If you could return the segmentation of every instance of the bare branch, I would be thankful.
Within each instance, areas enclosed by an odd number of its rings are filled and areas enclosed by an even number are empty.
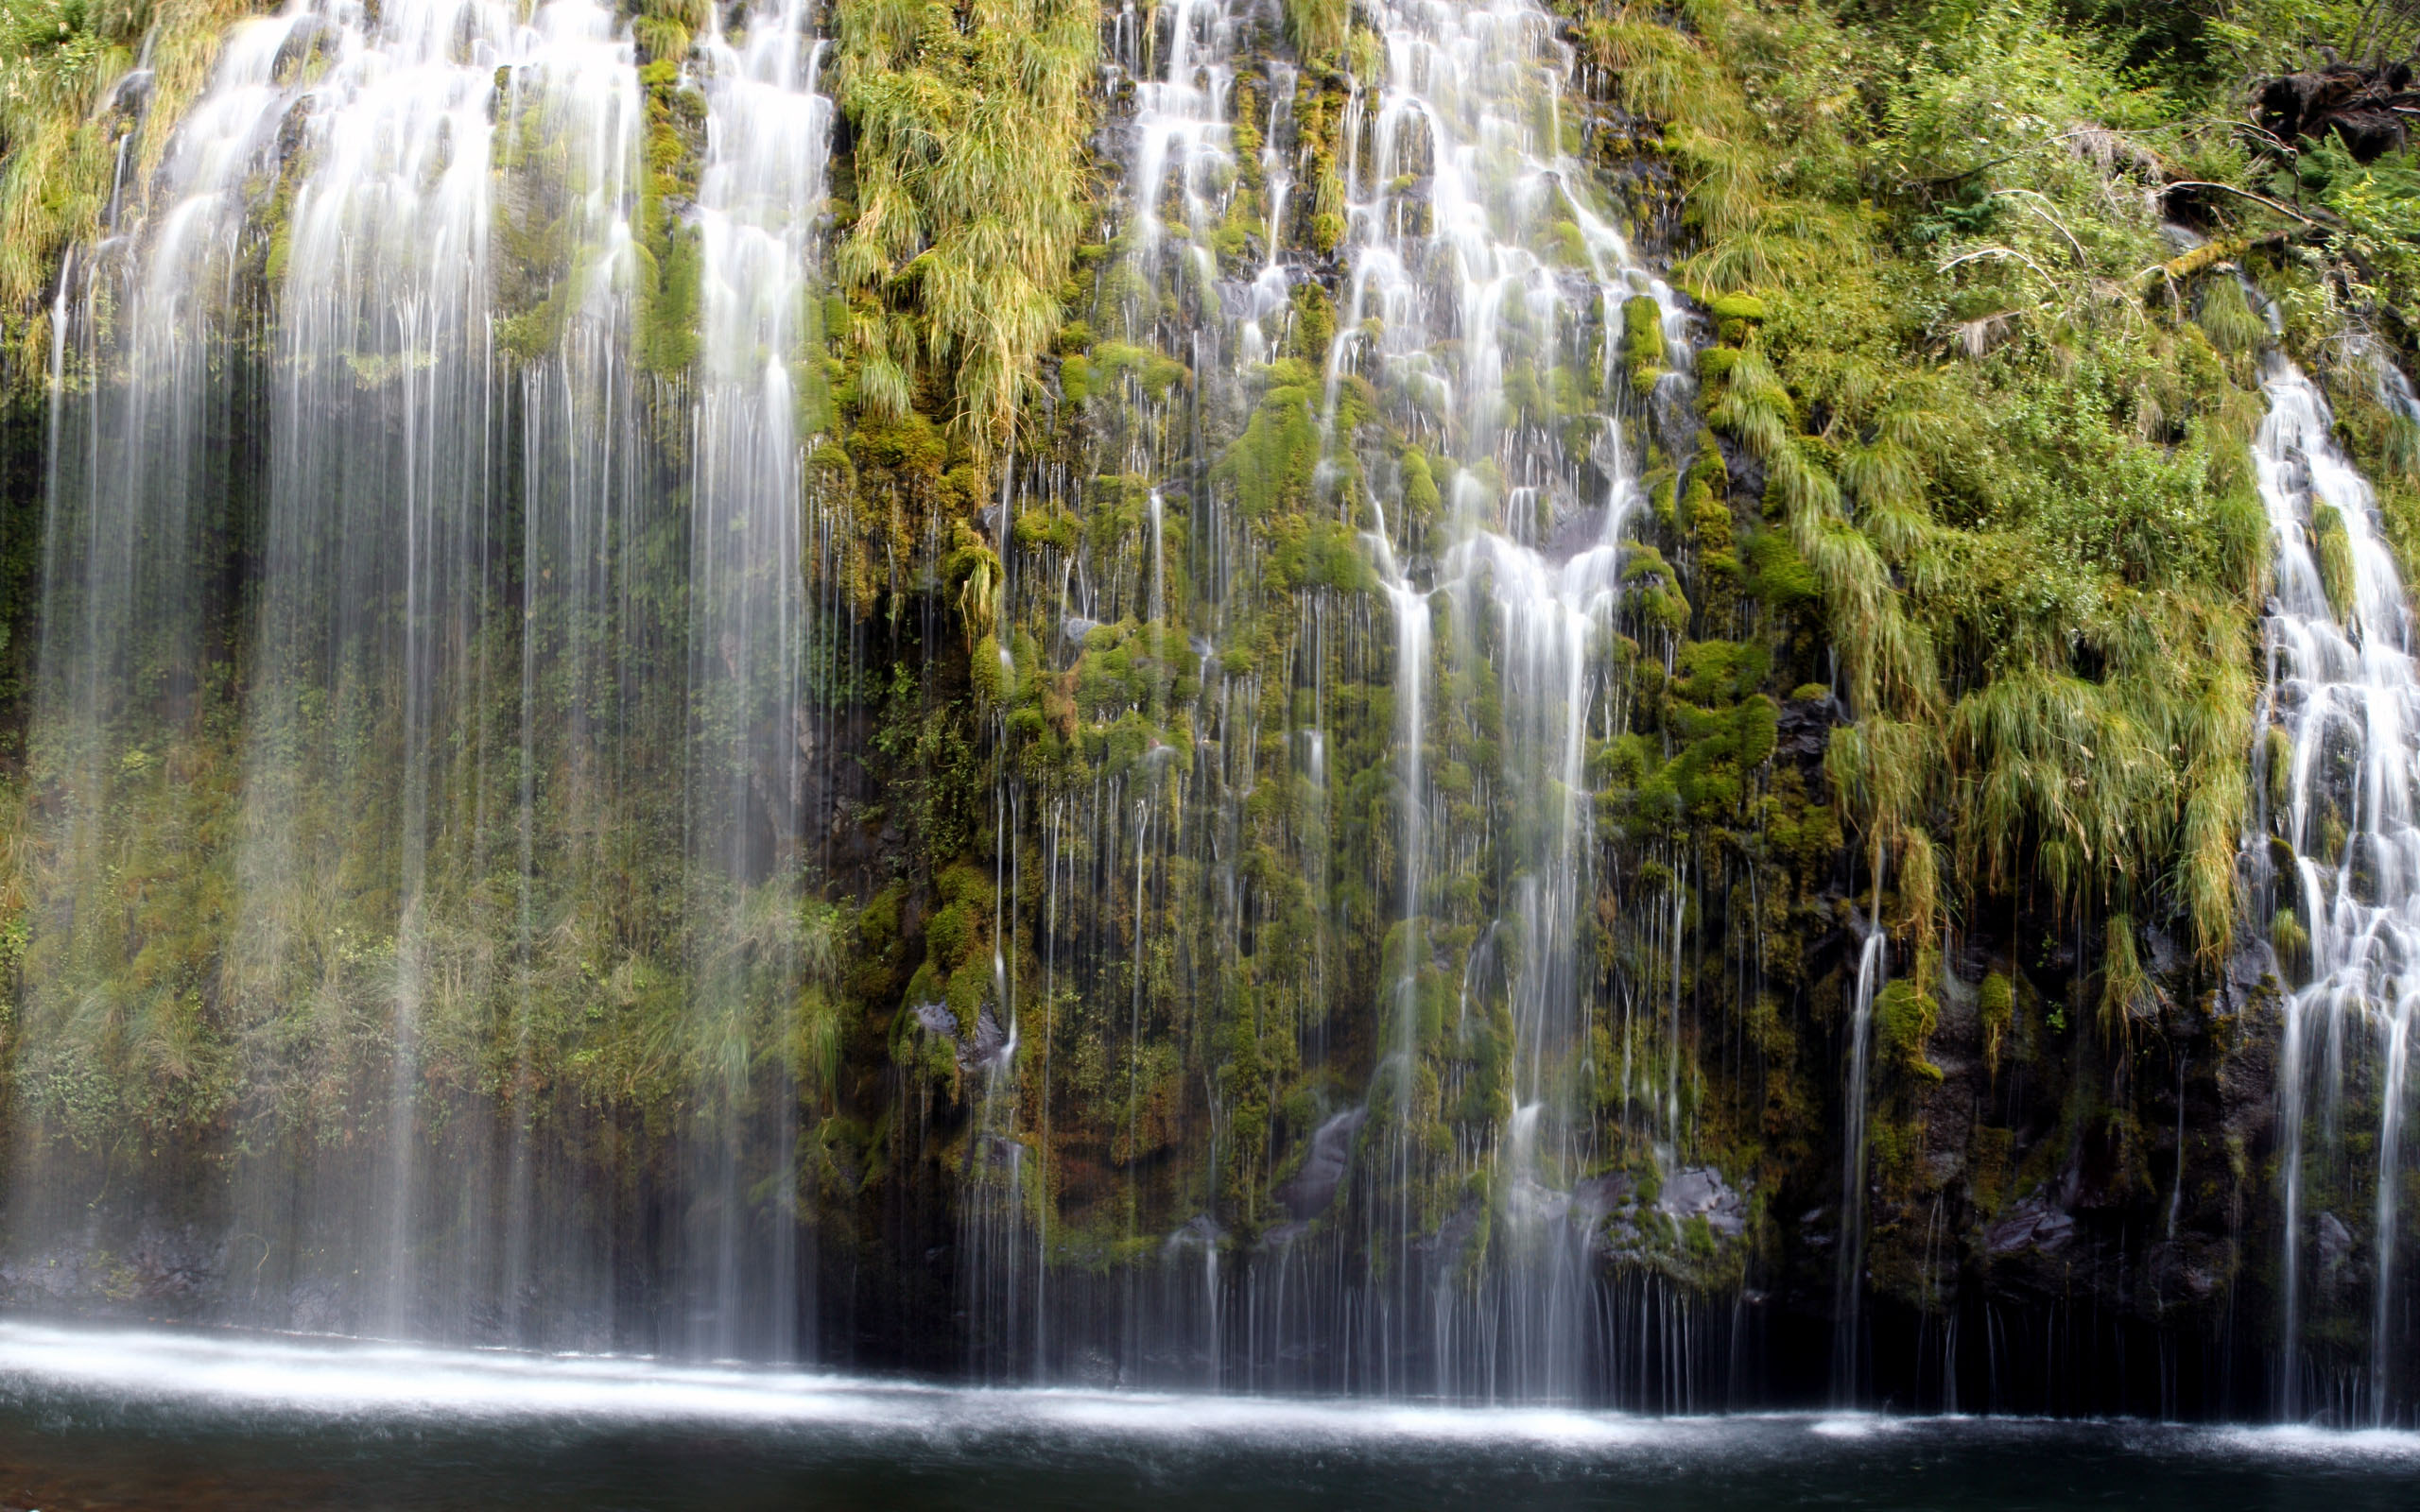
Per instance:
[[[2162,196],[2183,189],[2212,189],[2238,196],[2256,202],[2308,226],[2320,224],[2308,215],[2268,197],[2221,182],[2203,180],[2178,180],[2164,185],[2160,192]]]
[[[1936,271],[1945,273],[1962,265],[1986,258],[2005,258],[2021,262],[2055,286],[2060,282],[2037,262],[2026,254],[2014,249],[2000,246],[1990,246],[1962,254],[1940,265]]]

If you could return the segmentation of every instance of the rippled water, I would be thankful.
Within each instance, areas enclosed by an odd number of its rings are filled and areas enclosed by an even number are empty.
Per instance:
[[[0,1322],[0,1508],[150,1507],[1020,1508],[1444,1507],[1512,1494],[1528,1509],[1756,1507],[1808,1504],[1889,1508],[2247,1507],[2408,1508],[2420,1504],[2420,1435],[1859,1416],[1659,1419],[1537,1408],[1493,1409],[1098,1392],[946,1388],[850,1377],[215,1334],[95,1331]]]

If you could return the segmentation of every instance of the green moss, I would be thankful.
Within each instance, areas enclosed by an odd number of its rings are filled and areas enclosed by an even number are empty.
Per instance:
[[[1667,352],[1660,306],[1650,296],[1640,295],[1630,298],[1623,305],[1623,356],[1633,394],[1644,398],[1651,394],[1663,375]]]
[[[1243,433],[1218,462],[1213,479],[1233,490],[1239,509],[1248,518],[1258,519],[1278,511],[1300,512],[1310,504],[1314,475],[1322,455],[1322,438],[1308,387],[1284,381],[1300,376],[1300,369],[1281,367],[1270,370],[1270,381]]]
[[[2319,503],[2313,507],[2311,531],[2314,553],[2327,600],[2339,619],[2348,619],[2356,607],[2358,587],[2350,542],[2341,513],[2333,505]]]
[[[1758,532],[1748,545],[1749,590],[1772,609],[1785,610],[1821,604],[1824,588],[1811,568],[1798,552],[1788,532],[1770,530]]]
[[[1407,524],[1424,530],[1438,522],[1442,507],[1441,497],[1426,454],[1417,447],[1407,447],[1399,462],[1402,480],[1402,503]]]
[[[702,253],[696,230],[681,221],[671,208],[676,200],[695,198],[702,159],[704,105],[701,95],[683,84],[677,56],[660,56],[639,71],[646,100],[645,171],[641,174],[636,251],[639,267],[639,312],[636,346],[641,367],[662,379],[685,375],[696,360]]]
[[[2014,1018],[2014,994],[2011,978],[1996,971],[1986,974],[1979,990],[1979,1008],[1987,1071],[1996,1077],[2006,1035]]]
[[[1905,978],[1889,983],[1874,1001],[1873,1015],[1876,1049],[1883,1063],[1921,1081],[1939,1082],[1944,1074],[1927,1057],[1927,1044],[1938,1023],[1938,1009],[1931,996]]]

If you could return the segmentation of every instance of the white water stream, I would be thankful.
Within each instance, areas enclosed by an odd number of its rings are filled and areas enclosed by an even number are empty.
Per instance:
[[[2411,1017],[2420,997],[2420,831],[2413,805],[2420,781],[2420,677],[2411,655],[2410,600],[2379,527],[2373,490],[2333,441],[2328,408],[2314,384],[2287,357],[2266,356],[2262,379],[2270,408],[2253,444],[2258,485],[2274,534],[2273,598],[2267,630],[2270,671],[2261,714],[2285,733],[2285,770],[2266,774],[2283,802],[2267,818],[2293,856],[2275,891],[2306,937],[2302,961],[2280,962],[2290,980],[2279,1054],[2283,1227],[2280,1414],[2290,1421],[2324,1404],[2383,1420],[2396,1354],[2389,1306]],[[2373,1185],[2372,1282],[2375,1314],[2366,1380],[2345,1382],[2317,1368],[2302,1348],[2314,1249],[2334,1250],[2340,1266],[2350,1234],[2338,1215],[2305,1211],[2315,1160],[2325,1169],[2357,1095],[2377,1122],[2376,1166],[2350,1178]],[[2341,530],[2350,581],[2329,582],[2319,541]]]

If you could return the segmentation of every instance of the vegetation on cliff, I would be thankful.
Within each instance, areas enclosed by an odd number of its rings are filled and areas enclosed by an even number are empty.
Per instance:
[[[1858,934],[1883,928],[1897,964],[1876,1005],[1876,1283],[1920,1310],[1993,1265],[1991,1226],[2069,1174],[2119,1228],[2167,1183],[2220,1272],[2256,1265],[2233,1218],[2260,1176],[2237,1127],[2146,1154],[2185,1109],[2234,1116],[2226,1057],[2259,1047],[2220,991],[2245,939],[2293,943],[2296,920],[2239,918],[2270,540],[2248,466],[2268,314],[2328,390],[2411,576],[2420,565],[2420,436],[2380,399],[2377,363],[2420,341],[2420,174],[2408,154],[2255,127],[2250,82],[2304,64],[2308,45],[2408,49],[2406,12],[2388,4],[1686,1],[1557,6],[1582,70],[1557,146],[1616,194],[1694,313],[1693,371],[1646,293],[1509,342],[1506,424],[1557,458],[1587,457],[1612,414],[1646,474],[1583,765],[1590,844],[1571,955],[1599,1018],[1556,1085],[1607,1132],[1564,1180],[1616,1204],[1628,1263],[1686,1288],[1773,1282],[1811,1309],[1839,1196],[1842,1022]],[[441,975],[424,1074],[463,1105],[560,1096],[556,1138],[573,1166],[642,1162],[712,1058],[783,1068],[804,1108],[799,1180],[838,1254],[924,1255],[969,1192],[1073,1270],[1147,1266],[1187,1231],[1232,1248],[1302,1227],[1346,1234],[1383,1195],[1478,1265],[1498,1237],[1482,1151],[1512,1115],[1512,864],[1546,797],[1511,780],[1496,629],[1437,608],[1429,685],[1405,687],[1378,555],[1433,575],[1455,515],[1557,486],[1454,455],[1443,404],[1362,358],[1387,333],[1339,330],[1349,173],[1386,58],[1366,14],[1311,0],[1246,28],[1232,100],[1233,162],[1200,206],[1130,202],[1103,131],[1133,95],[1109,12],[1068,0],[838,1],[827,79],[838,110],[827,297],[798,353],[821,740],[849,749],[819,799],[798,1014],[742,1044],[700,1044],[684,1031],[666,814],[675,707],[632,713],[622,786],[594,804],[575,751],[541,753],[547,780],[467,765],[443,797],[466,820],[435,853]],[[50,1050],[9,1039],[18,1112],[110,1163],[240,1143],[245,1036],[320,1037],[283,1086],[327,1142],[377,1096],[390,840],[364,844],[356,888],[320,918],[320,998],[247,1027],[229,902],[247,645],[214,646],[207,716],[112,731],[118,853],[76,934],[28,945],[44,797],[26,759],[23,676],[0,677],[0,985],[30,959],[80,1025]],[[15,362],[0,544],[0,666],[24,666],[37,605],[43,311],[66,246],[93,236],[125,134],[140,180],[236,6],[147,9],[7,0],[0,112],[0,301]],[[672,423],[696,352],[698,105],[683,71],[704,10],[651,0],[635,16],[645,94],[636,363]],[[1657,1206],[1680,1170],[1714,1170],[1750,1193],[1737,1239]],[[529,894],[517,824],[593,837],[581,888]],[[1284,286],[1235,363],[1194,339],[1276,267]],[[1370,1189],[1318,1187],[1316,1139],[1360,1109]],[[535,371],[556,344],[545,280],[531,277],[504,350]],[[575,711],[567,689],[501,679],[463,723]],[[1590,266],[1582,226],[1558,211],[1525,249],[1548,268]],[[512,609],[475,632],[500,666],[527,636],[577,634]],[[677,594],[652,582],[626,612],[677,640]],[[1413,806],[1443,858],[1403,896]],[[996,1084],[984,1061],[1014,1025],[1025,1053]],[[633,556],[678,557],[669,517]],[[147,35],[148,86],[120,82]],[[1428,788],[1399,785],[1407,737]]]

